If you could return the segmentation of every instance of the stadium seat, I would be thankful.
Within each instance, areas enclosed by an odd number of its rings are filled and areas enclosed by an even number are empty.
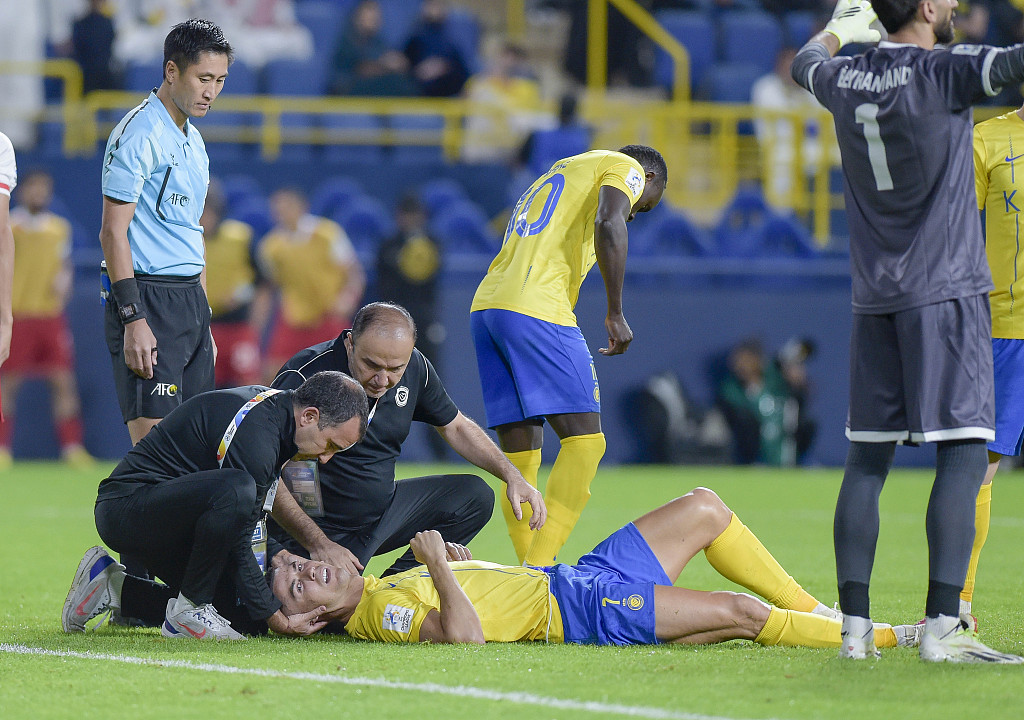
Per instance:
[[[146,63],[132,63],[127,65],[124,75],[124,87],[125,91],[146,93],[160,86],[162,80],[163,64],[160,60]]]
[[[691,222],[682,212],[663,205],[652,211],[656,216],[645,220],[649,220],[638,234],[630,231],[629,250],[630,256],[655,258],[678,257],[708,257],[714,255],[714,250],[700,229]],[[642,217],[638,214],[634,224]]]
[[[710,16],[702,12],[671,10],[661,10],[654,15],[664,29],[685,46],[690,56],[690,76],[691,88],[698,88],[703,81],[704,73],[715,60],[716,53],[715,42],[715,28]],[[674,75],[674,65],[670,56],[659,48],[656,53],[654,74],[656,83],[668,90],[672,87]]]
[[[271,95],[320,96],[324,94],[326,87],[327,67],[322,58],[316,58],[310,62],[288,59],[281,59],[268,62],[264,69],[264,77],[266,92]]]
[[[588,151],[591,147],[592,133],[590,128],[580,125],[572,125],[545,130],[536,131],[532,135],[532,144],[528,161],[529,169],[534,176],[538,176],[544,173],[558,160]]]
[[[263,191],[258,182],[251,175],[232,175],[222,179],[221,184],[227,209],[238,207],[250,200],[258,202],[265,199]]]
[[[476,15],[467,9],[459,8],[451,8],[445,26],[449,36],[461,52],[471,74],[482,70],[479,50],[481,33],[480,22]]]
[[[384,20],[382,31],[385,39],[390,46],[398,49],[402,49],[420,13],[421,0],[378,0]]]
[[[808,41],[820,26],[814,12],[796,11],[785,12],[782,19],[786,44],[792,47],[799,48]]]
[[[763,225],[772,212],[759,188],[748,187],[740,189],[724,211],[713,232],[715,254],[725,257],[742,257],[748,246],[746,236],[753,230]]]
[[[323,181],[317,186],[310,199],[310,212],[315,215],[326,217],[336,217],[346,209],[354,199],[360,197],[364,191],[357,181],[347,176],[334,176]]]
[[[372,131],[382,131],[382,121],[377,115],[362,115],[348,114],[346,115],[328,115],[323,118],[323,125],[329,136],[341,140],[344,144],[332,144],[325,147],[323,153],[325,159],[332,162],[356,164],[381,163],[384,156],[381,145],[351,142],[360,139],[368,141]]]
[[[763,74],[773,71],[775,59],[783,44],[783,30],[779,21],[771,14],[761,11],[727,12],[720,21],[721,42],[720,57],[724,63],[748,63],[756,65]]]
[[[698,94],[702,97],[714,102],[748,104],[751,99],[751,90],[754,82],[764,74],[757,64],[738,62],[736,63],[719,63],[712,66],[706,73],[704,83]]]
[[[490,226],[489,219],[480,207],[471,201],[465,200],[456,200],[443,209],[430,223],[431,228],[441,242],[445,253],[493,257],[501,247],[501,240]]]
[[[252,95],[259,93],[259,78],[257,72],[250,66],[240,60],[236,60],[229,65],[228,74],[221,93],[233,95]]]
[[[324,59],[328,63],[334,55],[341,31],[355,0],[306,0],[295,5],[295,17],[298,22],[308,28],[312,35],[314,44],[314,57]]]
[[[429,181],[420,186],[419,195],[429,218],[433,218],[447,207],[458,201],[469,201],[462,183],[449,178],[438,178]]]
[[[397,144],[391,148],[391,157],[393,161],[400,163],[443,163],[443,152],[440,146],[441,137],[444,126],[444,118],[436,115],[393,115],[389,121],[389,126],[400,135],[406,135],[423,136],[423,139],[432,139],[436,142],[431,145],[407,145]]]
[[[353,199],[348,206],[332,217],[344,228],[364,265],[374,258],[379,244],[396,230],[392,215],[380,200],[364,195]]]
[[[282,137],[285,142],[283,152],[287,154],[289,160],[312,162],[322,150],[322,146],[312,144],[308,139],[316,123],[313,117],[305,113],[283,113],[281,117]]]
[[[229,205],[226,216],[243,222],[253,228],[253,238],[260,239],[273,227],[273,220],[270,214],[267,200],[262,198],[250,198],[240,203],[237,207]]]

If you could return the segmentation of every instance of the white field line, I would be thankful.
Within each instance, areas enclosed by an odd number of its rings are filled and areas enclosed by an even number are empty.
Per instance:
[[[0,652],[8,654],[42,656],[123,663],[138,666],[175,668],[193,671],[296,680],[409,691],[573,711],[589,714],[603,714],[663,720],[741,720],[736,718],[673,711],[660,708],[554,698],[522,692],[504,692],[468,686],[451,686],[433,683],[415,683],[392,681],[380,678],[357,677],[301,672],[286,672],[268,669],[248,668],[219,664],[198,663],[180,660],[164,660],[126,655],[54,650],[0,642]]]

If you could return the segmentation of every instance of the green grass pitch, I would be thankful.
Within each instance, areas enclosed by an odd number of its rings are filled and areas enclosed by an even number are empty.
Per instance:
[[[4,506],[2,528],[4,561],[0,577],[0,718],[228,718],[245,717],[526,718],[602,718],[606,717],[759,719],[1018,718],[1024,715],[1024,667],[924,666],[911,649],[886,650],[878,662],[842,663],[833,651],[762,647],[742,641],[703,647],[594,647],[494,644],[481,647],[385,646],[334,638],[269,638],[230,644],[164,640],[157,631],[105,627],[85,635],[64,635],[58,618],[71,576],[85,548],[99,542],[91,516],[96,486],[107,467],[85,474],[56,464],[22,463],[0,477]],[[699,484],[714,488],[805,588],[829,605],[836,600],[830,524],[841,470],[609,467],[599,470],[588,507],[561,557],[572,561],[623,523]],[[893,623],[917,621],[923,614],[927,556],[923,517],[932,476],[922,471],[895,470],[882,496],[882,528],[872,586],[874,619]],[[1024,654],[1024,584],[1021,573],[1024,533],[1024,485],[1015,473],[1001,473],[995,481],[992,529],[981,564],[975,602],[984,640],[998,649]],[[478,558],[513,563],[514,559],[499,511],[471,547]],[[683,573],[680,584],[699,589],[734,588],[715,573],[700,554]],[[439,468],[400,466],[405,477]],[[380,573],[388,559],[377,558],[367,570]]]

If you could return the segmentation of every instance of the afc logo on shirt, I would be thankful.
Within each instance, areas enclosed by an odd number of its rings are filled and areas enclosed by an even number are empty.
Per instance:
[[[403,634],[407,634],[410,632],[412,620],[414,615],[414,609],[391,604],[387,604],[383,616],[382,629],[394,631]]]

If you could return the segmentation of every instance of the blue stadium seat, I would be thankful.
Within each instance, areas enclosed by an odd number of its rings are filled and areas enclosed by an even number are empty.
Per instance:
[[[490,226],[488,217],[479,206],[470,201],[455,200],[451,203],[432,220],[430,224],[432,230],[440,240],[446,253],[493,257],[501,247],[501,240]]]
[[[317,186],[310,199],[310,212],[315,215],[326,217],[335,217],[345,210],[353,201],[364,193],[363,189],[356,180],[347,176],[334,176],[323,181]]]
[[[468,201],[468,197],[462,184],[455,180],[448,178],[439,178],[428,181],[419,187],[419,196],[426,210],[428,218],[434,218],[439,212],[443,212],[445,208],[458,201]]]
[[[431,136],[436,137],[438,143],[431,145],[395,145],[391,151],[392,160],[399,163],[404,162],[419,163],[428,162],[443,163],[443,152],[439,144],[444,124],[444,118],[440,116],[416,115],[395,115],[390,118],[390,127],[400,133]]]
[[[751,98],[751,90],[753,83],[765,73],[757,64],[739,63],[718,63],[711,67],[705,75],[705,81],[698,94],[702,97],[714,102],[748,104]]]
[[[318,120],[306,113],[283,113],[281,117],[282,136],[286,142],[282,150],[291,161],[303,161],[312,162],[322,150],[322,146],[313,144],[303,138],[309,138],[312,130],[317,124]]]
[[[785,12],[782,19],[786,44],[793,47],[799,48],[808,41],[820,26],[814,12],[798,11]]]
[[[558,160],[588,151],[591,147],[592,137],[591,128],[580,125],[573,125],[537,131],[532,134],[532,143],[527,163],[532,174],[538,176],[544,173]]]
[[[159,87],[162,81],[163,64],[161,59],[146,63],[132,63],[127,66],[124,75],[124,90],[132,92],[147,92]]]
[[[763,225],[749,236],[750,244],[749,253],[758,257],[785,258],[817,258],[821,253],[807,228],[793,217],[772,214]]]
[[[346,135],[352,138],[365,138],[370,131],[383,129],[381,119],[375,115],[331,115],[323,117],[323,125],[328,134],[344,141]],[[357,164],[378,163],[383,160],[383,151],[381,145],[355,144],[347,144],[329,145],[324,148],[323,153],[325,159],[334,162]]]
[[[341,31],[355,0],[306,0],[295,5],[296,20],[309,29],[313,37],[315,58],[325,58],[327,63],[334,55]]]
[[[631,257],[644,258],[691,257],[708,257],[714,255],[714,250],[702,231],[695,225],[680,211],[667,206],[664,202],[645,217],[639,213],[633,224],[643,220],[644,224],[638,233],[631,227],[629,241],[629,253]]]
[[[481,32],[480,22],[476,15],[468,10],[460,8],[451,8],[445,26],[447,32],[454,43],[460,50],[470,72],[474,73],[482,70],[479,51]]]
[[[262,198],[250,198],[243,201],[237,206],[228,206],[227,217],[241,221],[253,228],[253,237],[258,240],[264,236],[273,226],[273,221],[269,208],[267,200]]]
[[[226,208],[238,207],[250,200],[256,202],[265,201],[264,193],[258,182],[251,175],[232,175],[221,179],[221,185],[225,198]]]
[[[740,189],[724,210],[720,219],[713,231],[715,254],[726,257],[743,257],[748,245],[746,236],[755,229],[763,225],[772,213],[760,189],[755,187],[747,187]]]
[[[239,95],[252,95],[259,93],[259,78],[257,72],[250,66],[240,60],[236,60],[229,66],[228,74],[223,87],[222,94]]]
[[[345,230],[362,261],[366,264],[368,259],[375,257],[377,248],[383,240],[396,231],[392,215],[381,201],[369,196],[364,195],[353,199],[349,205],[333,217]]]
[[[723,16],[720,22],[721,40],[720,57],[723,62],[732,63],[750,63],[759,67],[762,74],[772,71],[776,57],[783,44],[783,31],[780,21],[774,16],[764,11],[742,11],[728,13]]]
[[[378,0],[384,20],[382,31],[385,38],[389,45],[398,49],[402,49],[420,13],[421,0]]]
[[[264,69],[264,77],[266,92],[271,95],[319,96],[325,93],[327,81],[327,64],[319,57],[310,62],[288,59],[281,59],[268,62]]]
[[[690,75],[691,87],[696,88],[701,85],[706,70],[715,60],[716,55],[715,40],[715,28],[710,16],[702,12],[671,10],[660,10],[654,16],[667,31],[687,48],[690,56]],[[667,89],[672,87],[674,75],[674,67],[670,56],[659,48],[656,53],[654,74],[657,84]]]

